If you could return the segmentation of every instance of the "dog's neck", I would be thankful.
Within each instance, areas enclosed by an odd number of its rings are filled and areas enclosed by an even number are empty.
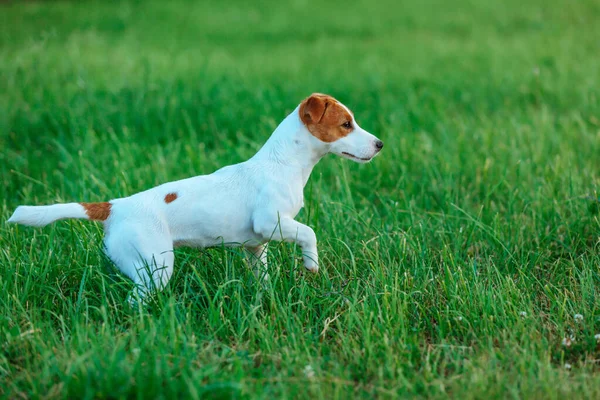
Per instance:
[[[299,172],[302,176],[303,184],[305,185],[314,167],[329,150],[327,144],[321,142],[310,134],[307,129],[301,121],[298,113],[299,107],[298,107],[283,120],[275,130],[267,141],[251,160],[266,161],[282,167],[289,167],[295,172]]]

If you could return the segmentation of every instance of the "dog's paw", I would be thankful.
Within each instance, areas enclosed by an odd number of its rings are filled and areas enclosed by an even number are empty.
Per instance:
[[[318,273],[319,267],[317,264],[311,265],[309,265],[305,264],[305,268],[310,272],[315,274]]]
[[[314,251],[306,251],[304,252],[303,253],[303,257],[304,267],[309,271],[313,273],[317,273],[319,268],[319,261],[318,254]]]
[[[314,259],[308,257],[304,257],[304,266],[306,269],[307,270],[313,273],[317,273],[319,269],[319,264],[313,260]]]

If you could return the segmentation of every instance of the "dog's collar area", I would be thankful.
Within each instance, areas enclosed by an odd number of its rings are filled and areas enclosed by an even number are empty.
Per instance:
[[[370,158],[364,158],[358,157],[354,155],[347,152],[342,152],[342,154],[352,159],[364,161],[368,161],[372,159]]]

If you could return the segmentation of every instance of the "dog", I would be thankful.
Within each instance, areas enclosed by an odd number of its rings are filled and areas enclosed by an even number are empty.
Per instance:
[[[222,168],[213,173],[167,183],[128,197],[115,199],[108,202],[59,204],[40,206],[19,206],[7,222],[40,227],[61,219],[77,218],[103,222],[105,231],[104,245],[106,253],[119,270],[136,283],[138,297],[142,299],[154,290],[163,290],[173,273],[174,259],[173,247],[184,246],[202,248],[222,245],[231,246],[243,246],[251,256],[251,265],[256,276],[261,282],[268,281],[267,246],[270,239],[296,243],[302,250],[304,267],[309,271],[317,273],[319,264],[316,236],[312,228],[293,219],[304,205],[303,190],[315,165],[329,152],[359,163],[370,162],[383,149],[383,142],[360,127],[349,109],[331,96],[315,93],[303,101],[282,121],[259,151],[247,161]]]

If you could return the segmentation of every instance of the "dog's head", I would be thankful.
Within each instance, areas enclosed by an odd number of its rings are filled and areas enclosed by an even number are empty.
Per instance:
[[[321,142],[328,147],[328,151],[360,163],[368,162],[377,155],[383,146],[383,142],[373,135],[359,127],[349,109],[332,97],[327,95],[314,93],[300,104],[299,111],[299,117],[310,133]]]

